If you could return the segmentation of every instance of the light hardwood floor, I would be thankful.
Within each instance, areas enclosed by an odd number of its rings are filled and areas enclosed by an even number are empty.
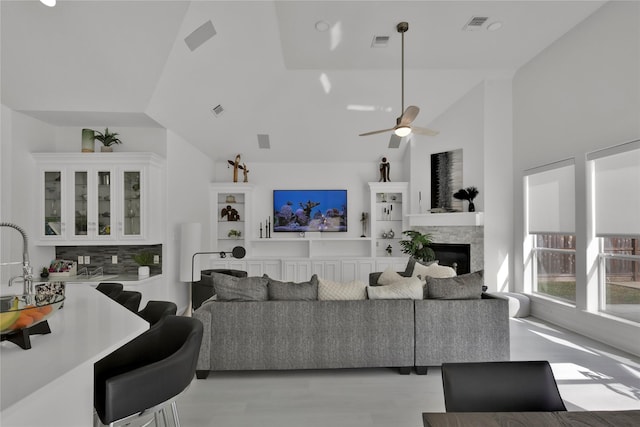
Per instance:
[[[242,427],[246,426],[303,427],[421,427],[421,412],[445,412],[440,372],[439,368],[430,368],[428,375],[400,375],[392,369],[368,369],[211,373],[208,379],[194,381],[177,403],[182,426],[201,427]],[[640,358],[616,350],[600,343],[531,317],[511,320],[511,360],[547,360],[551,362],[562,396],[569,410],[609,410],[640,409]]]

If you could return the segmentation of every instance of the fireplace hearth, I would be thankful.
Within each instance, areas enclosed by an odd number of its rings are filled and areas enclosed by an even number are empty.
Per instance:
[[[471,272],[470,266],[471,256],[470,257],[471,249],[471,244],[445,243],[433,243],[429,246],[435,251],[435,259],[439,261],[439,265],[443,265],[453,267],[457,275],[469,273]]]

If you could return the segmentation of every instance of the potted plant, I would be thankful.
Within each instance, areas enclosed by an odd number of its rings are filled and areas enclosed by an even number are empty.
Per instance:
[[[149,266],[153,264],[154,255],[147,251],[143,251],[133,256],[133,260],[139,265],[138,274],[139,278],[148,277],[150,273]]]
[[[241,231],[234,229],[230,229],[228,232],[228,237],[233,238],[239,239],[241,236]]]
[[[401,246],[401,251],[406,254],[408,254],[415,258],[424,262],[435,260],[435,253],[430,246],[432,242],[430,234],[424,234],[415,230],[407,230],[402,233],[408,236],[410,240],[402,240],[399,242]]]
[[[117,133],[113,133],[109,132],[108,128],[106,128],[104,133],[98,132],[100,131],[95,131],[95,139],[101,142],[104,145],[100,148],[102,152],[112,152],[112,145],[119,144],[123,142],[116,136],[120,135]]]
[[[478,189],[473,186],[461,189],[454,194],[453,197],[459,200],[465,200],[469,202],[468,211],[471,212],[475,212],[475,206],[473,202],[475,198],[479,193]]]

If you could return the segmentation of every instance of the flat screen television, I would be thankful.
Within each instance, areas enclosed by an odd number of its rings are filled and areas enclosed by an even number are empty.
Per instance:
[[[347,190],[273,190],[273,201],[274,221],[273,232],[311,232],[315,231],[326,232],[347,232]]]

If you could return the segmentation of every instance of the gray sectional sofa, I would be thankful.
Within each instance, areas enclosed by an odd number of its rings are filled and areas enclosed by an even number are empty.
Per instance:
[[[413,366],[419,374],[426,374],[428,366],[438,366],[445,362],[461,362],[510,360],[508,300],[483,293],[481,299],[447,300],[426,299],[420,300],[401,299],[371,300],[316,300],[206,301],[192,314],[204,324],[204,334],[197,366],[197,378],[206,378],[210,371],[311,369],[389,367],[400,368],[400,373],[409,373]]]

